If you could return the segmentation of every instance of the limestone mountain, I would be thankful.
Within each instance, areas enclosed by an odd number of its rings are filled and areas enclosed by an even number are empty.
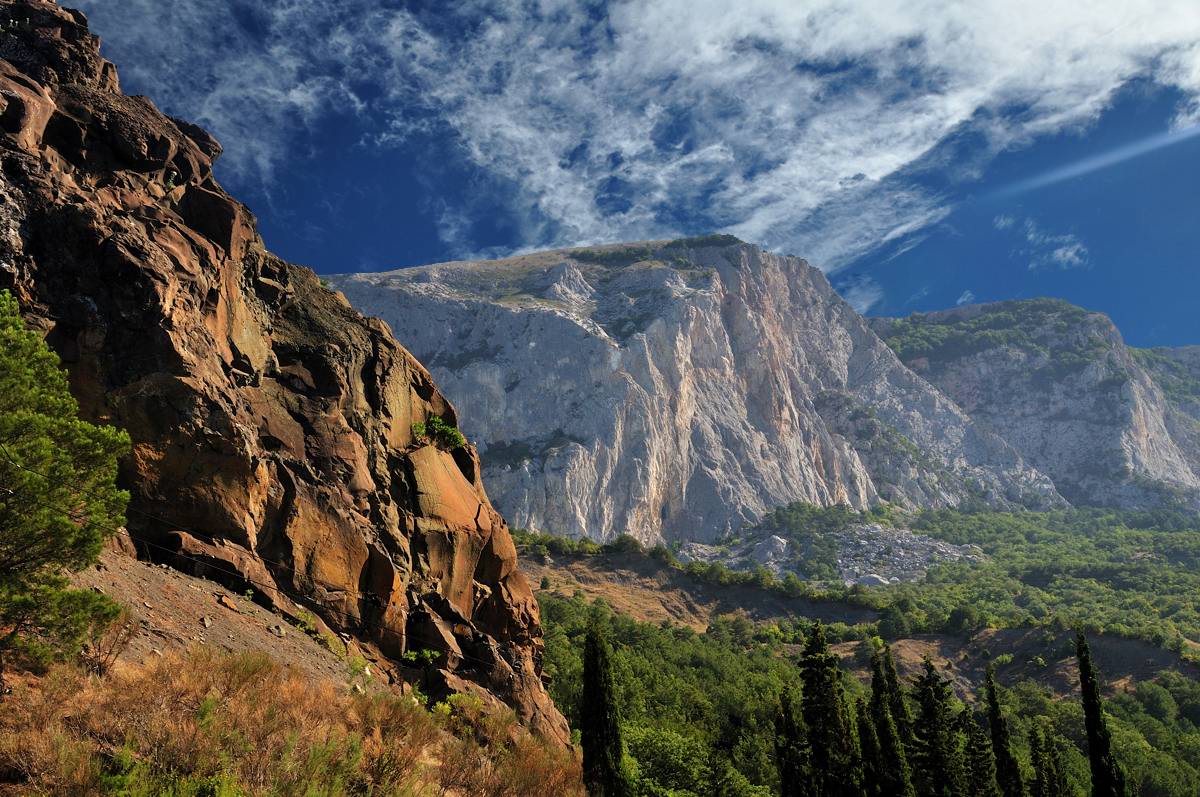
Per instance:
[[[1109,317],[1056,300],[1039,299],[970,306],[898,319],[874,319],[872,325],[910,368],[938,387],[972,417],[1005,438],[1031,464],[1051,477],[1060,493],[1075,504],[1148,508],[1175,505],[1200,507],[1200,355],[1196,348],[1139,350],[1127,346]]]
[[[490,262],[461,262],[330,278],[359,310],[384,318],[462,409],[464,430],[479,442],[485,479],[497,504],[516,526],[605,540],[626,532],[644,540],[714,540],[774,507],[796,501],[863,508],[886,501],[908,506],[956,506],[979,500],[995,506],[1045,506],[1063,503],[1047,477],[1032,467],[1001,436],[978,425],[946,396],[908,369],[816,270],[798,258],[777,256],[727,236],[546,252]]]
[[[42,331],[65,364],[85,417],[127,428],[135,446],[121,479],[132,492],[128,531],[144,552],[255,592],[258,600],[293,617],[312,611],[334,630],[359,636],[378,659],[394,667],[408,650],[435,650],[426,688],[472,690],[510,702],[527,723],[564,742],[567,726],[542,687],[539,608],[518,566],[508,527],[485,495],[476,451],[469,445],[436,444],[412,427],[435,416],[453,426],[459,417],[416,358],[395,342],[385,324],[362,317],[307,270],[286,263],[265,250],[251,214],[214,181],[211,165],[222,149],[208,134],[189,123],[164,117],[147,98],[125,96],[81,14],[43,0],[0,0],[0,287],[16,295],[29,324]]]

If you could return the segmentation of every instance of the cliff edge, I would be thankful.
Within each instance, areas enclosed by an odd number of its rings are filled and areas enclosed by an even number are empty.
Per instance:
[[[537,603],[519,569],[507,525],[487,499],[475,449],[416,437],[412,426],[435,416],[457,425],[457,415],[420,363],[395,341],[385,323],[363,317],[308,270],[284,262],[264,249],[252,215],[213,180],[212,165],[222,148],[204,130],[161,114],[149,99],[122,95],[114,66],[103,59],[82,14],[43,0],[0,0],[0,287],[16,294],[29,323],[42,330],[66,366],[85,418],[126,428],[135,445],[121,478],[132,494],[128,531],[143,553],[255,592],[258,601],[294,617],[310,611],[336,631],[358,636],[370,650],[399,668],[406,652],[431,649],[438,655],[423,674],[428,688],[477,691],[509,703],[532,728],[565,743],[568,731],[540,679],[542,642]]]

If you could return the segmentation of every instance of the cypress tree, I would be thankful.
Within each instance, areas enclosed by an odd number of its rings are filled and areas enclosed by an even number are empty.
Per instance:
[[[885,644],[883,658],[884,672],[889,704],[889,709],[902,742],[911,756],[913,740],[913,719],[905,697],[905,692],[900,682],[890,647]]]
[[[880,757],[886,766],[878,772],[880,794],[898,797],[915,797],[915,791],[904,745],[890,708],[892,702],[883,656],[876,650],[872,658],[872,673],[871,722],[877,737]]]
[[[1062,759],[1061,746],[1057,736],[1047,730],[1046,743],[1048,755],[1048,780],[1050,785],[1049,794],[1054,795],[1067,795],[1071,793],[1068,782],[1065,765]]]
[[[796,708],[795,698],[790,688],[785,690],[780,699],[780,707],[775,720],[775,740],[776,762],[781,784],[781,797],[805,797],[809,792],[808,788],[811,774],[806,743],[806,735],[803,720]]]
[[[848,718],[846,714],[838,657],[830,651],[822,624],[817,622],[806,643],[801,662],[801,675],[804,686],[802,700],[803,718],[805,723],[814,789],[813,793],[822,797],[860,794],[853,777],[853,757],[850,743]]]
[[[882,784],[885,779],[884,772],[890,763],[883,759],[878,737],[866,701],[860,698],[856,703],[856,724],[860,755],[863,793],[869,797],[891,797]]]
[[[589,629],[586,637],[581,697],[579,709],[584,778],[590,797],[631,797],[633,790],[625,764],[625,749],[621,732],[609,646],[594,623]]]
[[[1007,722],[1002,713],[995,676],[994,667],[989,665],[986,676],[985,687],[987,708],[991,739],[991,743],[996,769],[996,779],[1003,797],[1025,797],[1025,789],[1017,759],[1013,751],[1011,738]]]
[[[1111,736],[1105,716],[1096,673],[1090,654],[1090,649],[1084,635],[1081,630],[1076,636],[1076,649],[1079,666],[1082,697],[1088,746],[1088,754],[1091,771],[1093,797],[1126,797],[1127,793],[1124,774],[1111,749]]]
[[[1034,770],[1034,778],[1030,793],[1032,797],[1057,797],[1056,793],[1052,791],[1054,778],[1053,767],[1050,759],[1046,736],[1041,728],[1035,728],[1031,736],[1031,757]]]
[[[952,693],[946,680],[942,678],[930,660],[926,657],[923,674],[915,681],[915,695],[918,706],[918,715],[914,723],[914,770],[917,792],[922,797],[956,797],[963,792],[963,767],[958,735],[951,709]]]
[[[965,740],[964,752],[966,775],[966,788],[964,793],[969,797],[1002,797],[996,778],[996,763],[989,737],[982,725],[969,709],[964,709],[959,716],[959,725]]]

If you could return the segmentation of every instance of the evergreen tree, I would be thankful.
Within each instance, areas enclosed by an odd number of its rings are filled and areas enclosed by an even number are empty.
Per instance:
[[[856,725],[861,768],[863,793],[869,797],[888,797],[889,793],[884,790],[885,772],[891,764],[883,758],[878,737],[865,700],[860,698],[856,703]]]
[[[867,765],[860,736],[861,726],[859,716],[859,703],[865,702],[861,700],[854,701],[847,697],[842,701],[845,708],[845,718],[844,722],[847,729],[847,742],[849,749],[849,765],[846,776],[851,783],[851,793],[857,797],[864,797],[868,794],[865,773]],[[869,751],[868,755],[872,757],[872,769],[874,769],[874,760],[877,756],[877,752]],[[874,729],[870,725],[868,716],[867,721],[868,731],[873,734]]]
[[[1088,754],[1091,772],[1093,797],[1126,797],[1127,793],[1124,774],[1111,749],[1111,736],[1105,716],[1096,672],[1091,658],[1090,649],[1084,634],[1081,630],[1077,633],[1076,644],[1088,747]]]
[[[969,797],[1002,797],[996,778],[996,764],[990,740],[980,721],[966,708],[959,714],[959,725],[965,741],[964,750],[966,777],[966,788],[964,793]]]
[[[928,657],[924,663],[924,672],[915,682],[915,696],[919,712],[914,723],[914,778],[918,794],[924,797],[956,797],[963,792],[963,765],[959,741],[951,706],[952,693],[947,681],[939,674]]]
[[[596,623],[589,627],[585,642],[583,676],[579,712],[579,726],[583,751],[583,765],[584,779],[590,797],[631,797],[633,791],[625,761],[625,748],[622,737],[609,646]]]
[[[876,650],[872,656],[871,711],[871,723],[877,738],[880,758],[887,766],[875,773],[879,783],[880,794],[897,797],[915,797],[915,791],[904,745],[891,712],[892,697],[884,664],[884,657]],[[890,672],[895,673],[894,665]]]
[[[1059,797],[1070,793],[1064,765],[1062,760],[1060,746],[1053,732],[1047,726],[1034,729],[1031,740],[1031,754],[1035,775],[1031,791],[1032,797]]]
[[[1003,797],[1025,797],[1025,789],[1019,765],[1013,751],[1011,738],[1007,722],[1002,713],[995,676],[994,667],[989,665],[986,676],[985,689],[989,726],[996,771],[996,779]]]
[[[853,777],[853,758],[838,657],[830,651],[822,624],[817,622],[807,640],[801,661],[801,676],[803,684],[802,708],[814,786],[813,794],[822,797],[858,794],[858,786]]]
[[[1048,759],[1048,772],[1047,779],[1049,783],[1049,794],[1057,796],[1071,794],[1066,772],[1066,767],[1062,758],[1061,745],[1057,736],[1047,729],[1046,744]]]
[[[913,719],[907,702],[905,698],[905,691],[901,684],[890,647],[885,645],[883,656],[884,673],[888,696],[890,712],[902,742],[911,757],[913,738]]]
[[[114,602],[96,592],[70,589],[64,572],[80,570],[96,562],[104,542],[123,525],[128,494],[116,488],[117,458],[129,449],[129,436],[110,427],[96,426],[81,420],[58,359],[38,334],[26,329],[14,297],[0,291],[0,694],[7,658],[15,654],[36,665],[76,652],[88,630],[107,625],[120,611]]]
[[[776,760],[781,786],[781,797],[806,797],[810,792],[809,787],[811,776],[805,730],[803,720],[796,707],[795,697],[790,689],[786,689],[780,699],[780,706],[775,722],[775,738]]]
[[[1034,772],[1034,778],[1030,791],[1031,797],[1058,797],[1052,790],[1054,778],[1053,766],[1051,762],[1046,737],[1042,728],[1034,728],[1030,738],[1031,756]]]

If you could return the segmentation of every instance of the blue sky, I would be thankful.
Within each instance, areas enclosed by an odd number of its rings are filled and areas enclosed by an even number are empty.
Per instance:
[[[91,19],[128,92],[149,94],[166,111],[204,124],[226,145],[217,176],[258,214],[264,239],[280,255],[325,273],[370,270],[533,249],[721,231],[811,260],[860,310],[897,315],[967,302],[1054,295],[1112,314],[1129,340],[1138,345],[1200,344],[1200,136],[1191,135],[1200,119],[1200,4],[1190,0],[1089,1],[747,0],[731,15],[728,4],[695,0],[569,3],[558,0],[465,0],[451,4],[378,0],[205,0],[164,8],[157,0],[74,0]]]

